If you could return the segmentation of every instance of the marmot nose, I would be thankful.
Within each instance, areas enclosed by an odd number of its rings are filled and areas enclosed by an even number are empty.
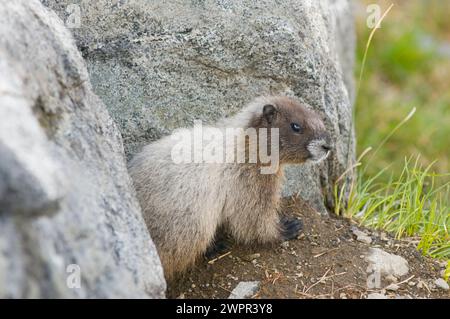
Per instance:
[[[331,145],[325,143],[325,144],[322,145],[322,147],[325,151],[329,152],[327,151],[330,151],[332,147],[331,146]]]

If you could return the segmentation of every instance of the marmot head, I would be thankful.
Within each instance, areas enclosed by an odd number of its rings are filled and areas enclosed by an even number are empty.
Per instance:
[[[317,113],[307,108],[294,99],[283,96],[273,96],[255,99],[253,107],[259,108],[251,124],[253,127],[279,128],[279,143],[280,162],[285,163],[303,163],[307,161],[311,161],[315,162],[323,160],[328,156],[332,149],[331,139],[321,118]]]

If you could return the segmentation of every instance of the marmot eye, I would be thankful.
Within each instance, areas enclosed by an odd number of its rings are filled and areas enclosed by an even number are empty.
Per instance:
[[[302,131],[301,130],[301,126],[297,123],[291,123],[291,127],[293,131],[298,132]]]

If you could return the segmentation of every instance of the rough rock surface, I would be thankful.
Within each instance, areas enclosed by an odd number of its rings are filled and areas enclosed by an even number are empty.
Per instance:
[[[350,0],[262,1],[196,1],[130,0],[126,1],[42,0],[44,4],[56,10],[65,21],[76,21],[71,4],[79,4],[80,26],[72,31],[87,62],[95,92],[102,98],[119,126],[124,138],[126,153],[130,156],[144,144],[170,132],[176,128],[192,124],[195,119],[211,122],[236,112],[255,96],[270,93],[286,94],[296,96],[323,114],[335,141],[336,150],[326,163],[316,166],[288,168],[284,195],[294,194],[298,192],[324,213],[325,205],[332,206],[332,184],[344,171],[354,156],[354,139],[351,121],[353,96],[354,31]]]
[[[165,285],[159,260],[144,223],[126,170],[124,153],[120,134],[101,101],[92,91],[86,67],[72,37],[56,14],[46,8],[38,0],[2,0],[0,7],[0,293],[0,298],[113,297],[164,297]]]
[[[366,260],[369,262],[369,266],[367,270],[369,273],[377,271],[384,276],[388,276],[392,275],[398,278],[405,275],[409,273],[409,266],[407,261],[403,257],[386,252],[379,248],[370,248],[368,256],[366,256]]]
[[[258,290],[260,286],[260,282],[258,281],[249,281],[245,282],[239,282],[239,283],[233,290],[228,298],[229,299],[243,299],[252,297]]]
[[[436,286],[444,290],[448,290],[450,289],[449,285],[444,279],[440,278],[436,280],[434,281],[436,282],[434,282]]]
[[[360,230],[356,227],[352,227],[352,231],[358,241],[368,244],[371,244],[372,240],[372,239],[369,235],[364,232]]]

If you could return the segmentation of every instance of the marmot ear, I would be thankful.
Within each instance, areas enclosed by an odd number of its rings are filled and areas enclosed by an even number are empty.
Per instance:
[[[263,108],[263,115],[269,124],[273,123],[276,117],[277,110],[274,106],[270,104],[266,104]]]

